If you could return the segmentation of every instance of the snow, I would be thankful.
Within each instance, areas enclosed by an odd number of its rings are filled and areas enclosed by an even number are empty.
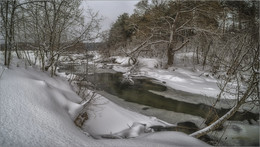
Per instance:
[[[83,146],[87,140],[90,144],[97,145],[102,145],[99,143],[94,141],[89,138],[86,138],[74,124],[69,113],[75,107],[70,107],[74,102],[67,99],[66,96],[72,96],[74,101],[81,100],[73,91],[69,90],[69,85],[59,79],[55,79],[49,78],[49,76],[43,73],[34,71],[29,69],[27,70],[18,68],[16,69],[6,69],[0,81],[0,134],[0,146],[71,146]]]
[[[191,71],[187,69],[179,68],[174,71],[165,70],[161,69],[154,70],[150,68],[142,68],[140,73],[145,73],[142,75],[152,78],[162,81],[166,82],[166,85],[175,89],[191,93],[204,95],[212,97],[216,97],[219,92],[220,92],[219,88],[216,83],[216,80],[212,79],[210,78],[212,77],[205,77],[203,76],[199,77],[200,74],[196,72]]]
[[[128,60],[129,62],[130,57],[125,57],[117,56],[112,57],[116,59],[115,62],[121,64],[119,65],[127,66],[128,64]]]
[[[152,58],[140,58],[138,59],[139,63],[140,64],[142,64],[140,65],[146,67],[150,68],[154,68],[159,66],[159,64],[158,59]]]
[[[139,63],[141,64],[139,70],[140,70],[137,74],[140,76],[144,76],[155,79],[160,81],[165,82],[166,86],[168,86],[174,89],[183,91],[196,94],[205,95],[211,97],[216,97],[218,93],[219,95],[220,90],[218,86],[217,85],[217,81],[214,77],[210,76],[203,75],[201,71],[193,71],[193,70],[189,68],[173,67],[166,69],[160,69],[155,67],[158,67],[160,62],[158,60],[160,59],[142,58],[138,58]],[[127,57],[121,57],[117,56],[115,57],[117,62],[119,63],[123,63],[119,65],[114,65],[113,69],[119,72],[127,72],[129,68],[130,67],[125,67],[121,65],[125,65],[125,61],[129,60],[128,59]],[[189,52],[186,56],[191,56]],[[182,55],[176,57],[184,56],[184,54],[180,54]],[[234,97],[229,97],[232,98]]]
[[[219,131],[215,131],[215,133],[212,133],[212,136],[216,137],[218,136],[222,136],[222,138],[226,138],[225,139],[221,146],[235,146],[239,144],[242,146],[254,146],[259,145],[259,126],[254,125],[242,124],[238,122],[228,122],[226,123],[227,127],[225,130]]]
[[[83,129],[83,130],[87,130],[89,132],[94,133],[91,135],[100,135],[105,134],[116,133],[128,128],[133,125],[133,124],[138,122],[139,123],[144,124],[148,127],[155,125],[166,126],[172,126],[171,124],[164,122],[163,121],[153,117],[148,117],[129,110],[123,108],[108,100],[100,95],[96,99],[94,105],[89,108],[91,110],[89,114],[90,116],[89,120],[84,124]]]
[[[146,124],[139,123],[135,122],[131,127],[115,134],[118,136],[121,136],[127,138],[132,138],[137,137],[141,134],[145,133],[150,132],[153,130],[148,128],[147,129]]]
[[[83,107],[79,104],[81,99],[72,89],[68,82],[63,78],[56,77],[52,78],[48,74],[31,67],[21,67],[24,62],[14,58],[13,63],[10,69],[6,69],[0,79],[0,146],[4,147],[15,146],[81,146],[168,146],[180,146],[184,145],[195,146],[208,146],[206,144],[185,134],[177,132],[168,132],[146,133],[146,131],[142,131],[153,125],[171,125],[153,117],[148,117],[128,110],[124,108],[120,107],[103,97],[95,101],[102,105],[91,105],[90,118],[84,126],[88,130],[82,130],[75,125],[73,121],[75,117]],[[128,132],[130,137],[136,137],[131,139],[104,139],[96,140],[86,134],[101,134],[112,133]],[[140,126],[140,124],[145,124],[146,128]],[[1,70],[5,67],[0,64]],[[19,62],[20,66],[16,67]],[[132,126],[129,130],[128,126]]]
[[[202,147],[207,145],[205,144],[200,144],[196,143],[196,139],[194,138],[189,139],[184,133],[180,132],[175,132],[174,134],[171,132],[158,132],[160,133],[156,133],[150,134],[144,137],[145,141],[146,139],[148,140],[152,140],[156,142],[164,142],[166,144],[171,145],[174,141],[174,145],[177,146],[195,146],[193,147],[198,146],[196,147],[200,146]],[[192,142],[194,143],[192,144],[189,142],[185,142],[188,140]]]

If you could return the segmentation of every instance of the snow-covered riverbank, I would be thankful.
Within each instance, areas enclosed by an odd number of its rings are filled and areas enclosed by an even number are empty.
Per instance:
[[[177,61],[175,66],[170,67],[166,69],[158,68],[161,63],[161,59],[151,58],[138,58],[139,63],[137,72],[136,72],[131,76],[143,76],[157,80],[154,82],[158,82],[170,88],[165,92],[151,91],[153,93],[177,100],[191,103],[195,104],[202,103],[210,106],[214,104],[220,92],[220,88],[219,87],[220,81],[215,77],[207,70],[202,70],[202,67],[198,65],[195,69],[193,64],[186,64],[186,62],[182,63],[184,58],[192,58],[192,55],[189,53],[180,53],[176,55]],[[128,65],[129,57],[113,56],[115,57],[110,57],[115,60],[116,64],[110,64],[113,65],[113,70],[124,73],[130,70],[133,67]],[[236,101],[236,96],[226,92],[223,92],[221,97],[216,105],[217,108],[230,108],[235,105]],[[260,107],[256,107],[251,103],[246,103],[238,111],[244,111],[244,110],[256,113],[260,111]],[[192,97],[178,97],[174,96],[177,91],[191,94],[195,95]],[[230,82],[228,85],[235,87],[237,86],[234,83]],[[183,64],[185,64],[186,67],[183,67]]]
[[[208,73],[204,71],[195,71],[190,67],[182,68],[177,66],[175,67],[171,67],[167,69],[163,69],[157,68],[160,64],[159,59],[141,58],[138,59],[140,65],[139,70],[136,74],[140,76],[144,76],[156,79],[163,82],[168,86],[173,88],[174,89],[180,90],[191,93],[209,96],[210,97],[216,97],[219,92],[220,92],[219,88],[217,84],[217,80],[212,76]],[[117,57],[112,57],[110,58],[115,58],[115,61],[120,64],[114,64],[113,70],[120,72],[125,72],[131,68],[127,66],[129,57],[123,57],[115,56]]]
[[[159,120],[153,117],[147,117],[143,115],[135,113],[120,107],[103,97],[99,101],[104,104],[96,107],[93,104],[93,110],[88,122],[85,126],[90,132],[84,132],[73,123],[73,120],[82,107],[80,104],[81,98],[72,90],[70,85],[65,79],[57,77],[52,78],[46,73],[44,73],[32,67],[23,67],[24,63],[20,60],[14,59],[13,63],[10,69],[6,69],[1,63],[0,68],[0,73],[5,69],[0,80],[0,146],[88,146],[207,146],[203,142],[179,132],[152,132],[148,133],[142,132],[138,123],[145,124],[146,128],[153,125],[170,125],[165,122]],[[86,134],[118,133],[117,136],[128,131],[132,132],[134,139],[104,139],[96,140]],[[128,126],[132,126],[129,130]]]

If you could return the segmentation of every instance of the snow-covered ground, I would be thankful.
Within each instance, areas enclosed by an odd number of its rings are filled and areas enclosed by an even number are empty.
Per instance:
[[[154,117],[148,117],[128,110],[121,107],[120,107],[107,99],[99,95],[96,99],[93,105],[89,108],[92,111],[89,111],[89,115],[90,119],[84,124],[83,129],[88,131],[92,133],[92,135],[113,134],[121,131],[127,129],[135,123],[138,123],[143,124],[148,128],[152,126],[172,126],[172,125],[168,123],[158,119]]]
[[[216,83],[217,82],[215,79],[211,77],[199,76],[200,75],[198,72],[194,72],[186,69],[178,68],[174,70],[176,71],[162,70],[154,70],[150,68],[144,68],[140,71],[143,72],[145,76],[157,79],[166,82],[166,85],[175,89],[184,91],[192,93],[204,95],[212,97],[216,97],[217,95],[220,91]]]
[[[80,104],[81,98],[72,90],[70,85],[65,79],[57,77],[52,78],[46,73],[44,73],[32,67],[23,67],[23,61],[14,59],[10,69],[7,69],[0,63],[0,73],[5,69],[0,80],[0,146],[88,146],[208,146],[204,142],[188,136],[183,133],[177,132],[151,132],[147,127],[154,125],[171,125],[152,117],[147,117],[143,115],[135,113],[120,107],[103,97],[100,97],[98,101],[103,104],[96,106],[93,105],[92,111],[90,112],[89,119],[84,126],[86,132],[84,132],[73,123],[73,120],[82,108]],[[128,135],[129,138],[136,137],[132,139],[104,139],[96,140],[86,134],[95,134],[100,135],[109,133],[116,135]]]

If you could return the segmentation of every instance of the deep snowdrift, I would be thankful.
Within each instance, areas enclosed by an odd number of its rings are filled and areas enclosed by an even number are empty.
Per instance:
[[[181,145],[200,146],[205,146],[206,144],[196,139],[190,137],[182,133],[176,132],[147,133],[133,139],[104,139],[96,140],[84,134],[81,129],[80,129],[74,125],[73,120],[75,116],[82,107],[79,103],[81,99],[71,89],[70,85],[64,80],[60,78],[52,78],[47,74],[36,70],[30,67],[26,69],[23,67],[18,67],[12,66],[12,69],[6,69],[0,79],[0,146],[83,146],[177,146]],[[147,122],[150,118],[137,114],[130,113],[129,111],[122,108],[111,111],[107,111],[110,106],[119,107],[112,103],[110,105],[106,105],[102,114],[97,118],[93,117],[89,122],[88,127],[97,134],[102,132],[98,132],[94,127],[99,126],[92,122],[104,121],[103,124],[114,123],[114,126],[124,126],[122,127],[109,128],[110,126],[103,125],[103,128],[108,128],[100,131],[110,131],[115,133],[127,126],[120,124],[120,118],[128,118],[128,120],[124,120],[123,123],[129,122],[129,126],[133,122],[143,121]],[[4,68],[4,66],[0,65],[0,73]],[[121,112],[116,113],[117,110]],[[112,114],[106,112],[113,112]],[[132,116],[138,116],[133,118]]]
[[[32,70],[26,70],[22,68],[17,69],[6,69],[0,81],[0,146],[81,146],[87,143],[94,145],[99,145],[101,144],[87,137],[79,131],[81,130],[75,126],[67,111],[70,110],[70,104],[77,104],[72,102],[72,98],[75,102],[81,100],[74,92],[70,90],[69,86],[61,80],[49,78],[46,74],[39,72],[35,72]]]

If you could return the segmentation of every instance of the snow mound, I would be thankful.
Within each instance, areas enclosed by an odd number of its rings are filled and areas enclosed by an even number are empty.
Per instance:
[[[140,58],[142,57],[138,58],[138,61],[140,65],[141,66],[143,67],[154,68],[159,66],[159,62],[158,59],[150,58]],[[129,66],[129,61],[130,57],[114,56],[110,58],[114,58],[116,63],[118,63],[123,66]]]
[[[129,128],[132,125],[137,123],[146,125],[146,127],[150,127],[155,125],[166,126],[172,126],[172,125],[168,123],[158,119],[154,117],[148,117],[143,115],[120,107],[114,103],[99,95],[99,97],[95,100],[95,104],[88,109],[92,110],[93,111],[89,111],[89,120],[85,122],[83,126],[83,130],[85,130],[91,134],[95,136],[98,135],[109,134],[113,134]]]
[[[126,138],[133,138],[139,136],[141,134],[146,133],[152,131],[148,129],[145,124],[137,123],[139,122],[134,122],[132,126],[129,128],[122,131],[118,133],[116,133],[116,135]]]
[[[153,58],[138,58],[139,64],[141,64],[141,66],[151,68],[159,67],[159,61],[157,59]]]
[[[85,146],[86,143],[99,146],[102,145],[81,133],[79,129],[74,124],[71,118],[74,116],[80,105],[76,104],[81,99],[68,87],[70,87],[67,83],[60,79],[50,78],[47,74],[29,69],[27,70],[20,68],[15,69],[6,69],[0,81],[0,146],[80,146]],[[68,96],[75,101],[69,100]]]
[[[129,65],[128,62],[130,58],[131,57],[129,57],[115,56],[110,58],[115,58],[116,59],[115,62],[120,64],[124,66],[128,66]]]

